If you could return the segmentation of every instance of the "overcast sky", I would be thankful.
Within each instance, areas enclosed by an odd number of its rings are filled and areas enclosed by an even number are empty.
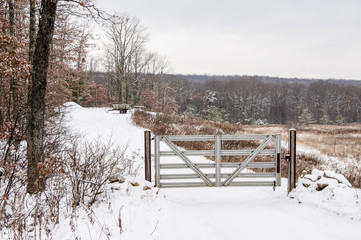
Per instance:
[[[120,13],[125,12],[140,19],[142,23],[147,29],[149,35],[148,48],[168,57],[172,73],[226,75],[263,75],[285,77],[328,78],[361,79],[361,0],[185,0],[98,0],[96,5],[110,13],[116,11]]]

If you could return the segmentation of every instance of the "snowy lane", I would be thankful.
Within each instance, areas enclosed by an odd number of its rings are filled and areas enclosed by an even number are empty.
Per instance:
[[[282,187],[273,191],[271,187],[172,188],[160,189],[158,194],[156,188],[144,191],[142,186],[134,188],[129,182],[121,184],[110,184],[108,188],[121,189],[108,192],[108,203],[100,203],[95,210],[98,219],[102,219],[98,224],[101,228],[89,222],[85,213],[79,220],[79,236],[83,239],[170,240],[232,240],[236,239],[251,240],[263,239],[278,240],[288,239],[297,240],[359,240],[361,235],[361,217],[351,221],[352,212],[360,211],[357,216],[361,215],[360,206],[355,208],[355,193],[358,201],[358,197],[361,193],[354,189],[334,189],[335,199],[326,199],[326,203],[319,196],[322,192],[300,195],[295,199],[290,199],[286,195],[286,179],[282,179]],[[127,155],[137,150],[142,157],[144,149],[144,129],[134,126],[131,122],[131,114],[115,114],[109,113],[103,108],[82,108],[74,104],[69,104],[69,127],[75,132],[83,134],[84,140],[91,141],[95,139],[106,142],[110,139],[121,146],[127,146]],[[67,236],[69,224],[65,221],[54,236],[56,240],[74,239],[74,234]],[[119,233],[116,217],[122,211],[123,233]],[[181,160],[166,156],[162,161],[175,163]],[[346,215],[342,216],[331,212],[343,208]],[[195,162],[209,162],[205,158],[195,157]],[[137,158],[135,163],[143,166],[143,159]],[[144,179],[144,169],[139,173],[139,178]],[[161,143],[161,149],[165,150],[166,146]],[[301,204],[297,199],[306,199]],[[179,173],[185,173],[183,169],[178,169]],[[109,229],[105,235],[103,228]],[[348,191],[347,196],[341,195]],[[167,173],[168,169],[161,173]]]
[[[162,189],[161,191],[172,204],[163,215],[164,219],[160,220],[159,232],[163,232],[161,239],[184,239],[185,235],[187,239],[220,239],[224,240],[233,239],[318,239],[336,240],[343,239],[355,240],[360,238],[361,228],[361,223],[314,207],[298,203],[285,197],[285,189],[279,189],[274,193],[271,188],[235,188],[206,188],[176,189]],[[173,229],[169,232],[168,236],[166,229]]]

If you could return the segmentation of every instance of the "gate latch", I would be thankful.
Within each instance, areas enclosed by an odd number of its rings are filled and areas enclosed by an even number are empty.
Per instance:
[[[290,161],[291,157],[290,154],[287,154],[283,157],[280,158],[283,160]]]

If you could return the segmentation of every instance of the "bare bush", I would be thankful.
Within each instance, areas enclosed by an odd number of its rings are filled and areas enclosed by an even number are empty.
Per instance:
[[[49,124],[46,142],[45,161],[37,166],[46,184],[45,191],[32,195],[26,193],[26,166],[25,148],[24,144],[12,145],[7,158],[7,163],[0,168],[0,239],[35,239],[51,238],[51,231],[54,225],[59,223],[60,216],[72,211],[70,224],[72,230],[76,231],[76,212],[79,207],[83,207],[92,222],[92,205],[97,201],[103,200],[105,188],[109,178],[112,174],[123,175],[134,174],[137,170],[133,163],[138,156],[136,152],[130,157],[125,156],[125,150],[110,142],[103,143],[99,140],[85,142],[69,134],[58,121],[58,124]],[[7,144],[3,140],[1,144]]]
[[[98,140],[91,142],[85,142],[79,145],[79,140],[77,139],[72,142],[70,149],[66,151],[63,157],[64,165],[66,173],[71,185],[73,202],[74,207],[82,203],[90,206],[95,202],[98,195],[102,193],[107,182],[110,176],[112,176],[116,169],[121,174],[131,167],[132,163],[124,160],[124,150],[119,149],[119,147],[114,147],[113,143],[103,144]]]

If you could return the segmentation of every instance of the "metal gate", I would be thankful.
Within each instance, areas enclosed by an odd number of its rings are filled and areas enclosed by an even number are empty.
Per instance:
[[[188,136],[155,136],[155,183],[157,187],[196,187],[207,186],[211,187],[232,186],[271,186],[275,187],[281,185],[280,177],[281,143],[281,134],[275,135],[210,135]],[[247,140],[257,140],[262,141],[256,149],[239,150],[228,150],[222,149],[222,141],[245,141]],[[173,144],[180,141],[201,141],[214,142],[214,150],[184,150]],[[244,156],[245,160],[241,162],[221,162],[221,156]],[[210,156],[214,157],[215,161],[205,160],[196,162],[190,158],[196,156]],[[268,155],[272,156],[272,162],[263,162],[255,161],[256,157],[263,155]],[[257,172],[250,170],[255,168],[270,169],[273,171],[263,172]],[[165,151],[160,149],[162,143],[162,148],[167,147]],[[172,159],[178,159],[178,162],[173,161]]]

